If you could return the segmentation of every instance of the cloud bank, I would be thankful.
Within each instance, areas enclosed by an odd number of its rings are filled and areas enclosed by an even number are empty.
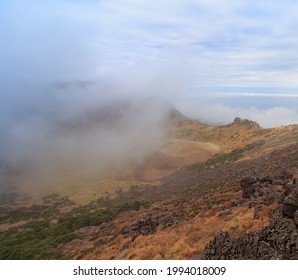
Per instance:
[[[180,100],[176,105],[181,111],[186,112],[193,118],[204,122],[216,124],[226,124],[231,123],[236,116],[252,120],[258,122],[262,127],[267,128],[284,125],[297,124],[298,122],[298,111],[296,106],[288,106],[284,107],[282,103],[278,98],[273,106],[267,106],[267,108],[259,107],[252,105],[259,102],[255,101],[264,95],[254,95],[247,97],[247,94],[241,95],[241,94],[236,97],[246,98],[246,102],[231,104],[231,100],[223,100],[228,97],[220,97],[219,99],[215,97],[197,97],[199,96],[194,97],[189,101]],[[265,97],[265,102],[263,99],[262,102],[266,103],[266,99],[270,98],[270,95]],[[290,100],[294,99],[293,96],[289,96]],[[277,95],[273,95],[273,97],[280,97]],[[267,102],[270,103],[270,100]]]

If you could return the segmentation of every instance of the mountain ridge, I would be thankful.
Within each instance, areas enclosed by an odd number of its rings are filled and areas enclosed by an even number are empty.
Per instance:
[[[274,178],[283,172],[290,172],[293,179],[298,178],[298,125],[293,125],[268,129],[262,128],[254,122],[237,118],[230,124],[223,126],[210,126],[173,112],[167,131],[167,140],[159,150],[140,163],[126,165],[123,169],[118,168],[84,177],[79,174],[81,185],[75,185],[76,180],[70,181],[72,188],[72,194],[55,192],[60,188],[52,189],[46,194],[42,194],[42,201],[28,203],[23,195],[18,196],[14,202],[1,204],[0,244],[7,244],[0,247],[0,258],[14,259],[18,258],[39,259],[48,258],[95,259],[191,259],[201,254],[219,230],[223,230],[232,238],[238,238],[270,226],[272,213],[279,210],[281,206],[277,201],[267,204],[245,203],[239,182],[245,177],[266,178],[270,176]],[[32,235],[35,239],[34,247],[30,242]],[[18,242],[18,247],[11,247],[14,242]],[[25,235],[28,229],[31,237]],[[19,194],[17,188],[12,191]],[[45,244],[54,244],[47,248]]]

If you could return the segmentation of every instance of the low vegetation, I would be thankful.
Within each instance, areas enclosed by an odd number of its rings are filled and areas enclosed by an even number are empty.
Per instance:
[[[74,239],[84,238],[84,234],[75,233],[78,229],[93,226],[97,226],[110,221],[118,215],[123,212],[131,210],[139,210],[150,206],[150,202],[144,201],[137,201],[123,202],[120,198],[113,200],[108,198],[104,198],[82,207],[77,207],[66,213],[60,213],[56,204],[51,206],[47,205],[34,205],[28,208],[24,207],[19,209],[1,208],[1,216],[7,222],[19,221],[25,219],[30,219],[30,221],[23,225],[0,233],[0,259],[59,259],[72,258],[63,253],[59,246]],[[45,201],[49,203],[48,199],[55,197],[52,196]]]
[[[65,197],[62,197],[57,194],[52,194],[42,198],[44,203],[45,204],[38,205],[34,204],[29,207],[21,207],[15,208],[7,206],[0,207],[0,224],[10,223],[14,223],[19,221],[28,220],[32,220],[49,218],[59,216],[59,209],[65,207],[75,205],[72,201]]]
[[[224,165],[225,164],[236,161],[237,160],[244,156],[245,153],[254,149],[259,148],[264,144],[264,141],[258,141],[253,143],[249,144],[242,148],[237,148],[228,153],[219,153],[214,156],[205,162],[201,163],[194,164],[189,166],[188,169],[192,170],[193,171],[199,171]]]

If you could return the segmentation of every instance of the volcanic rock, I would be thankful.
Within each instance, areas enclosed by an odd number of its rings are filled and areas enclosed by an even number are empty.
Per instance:
[[[248,206],[258,205],[255,209],[254,218],[258,219],[258,212],[260,205],[275,202],[280,203],[283,207],[283,211],[276,210],[269,225],[260,230],[252,232],[248,234],[237,237],[233,237],[226,231],[220,230],[206,246],[204,250],[196,259],[212,259],[216,260],[223,259],[277,259],[298,260],[298,186],[289,183],[293,175],[283,172],[275,178],[269,178],[264,176],[256,177],[247,177],[241,180],[241,186],[243,190],[243,198],[249,201]],[[286,189],[290,192],[287,196]]]
[[[284,214],[290,217],[294,217],[295,212],[298,210],[298,186],[294,187],[291,193],[284,199],[284,203],[283,212]]]
[[[205,250],[196,258],[202,260],[239,259],[271,260],[276,259],[298,259],[298,233],[297,228],[293,220],[282,217],[279,217],[268,226],[258,231],[253,232],[249,234],[236,237],[232,237],[226,231],[220,230],[205,248]]]
[[[125,228],[122,230],[122,234],[126,237],[130,236],[132,237],[132,241],[134,241],[135,238],[140,235],[147,235],[152,234],[155,232],[156,228],[159,224],[159,221],[150,217],[149,218],[142,220],[139,221],[135,223],[130,226]]]

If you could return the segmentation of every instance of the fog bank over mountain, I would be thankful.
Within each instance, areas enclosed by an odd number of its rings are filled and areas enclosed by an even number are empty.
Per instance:
[[[110,165],[122,164],[129,161],[135,161],[139,162],[158,149],[163,143],[165,134],[169,105],[159,98],[152,96],[146,96],[138,97],[134,94],[122,96],[110,90],[102,88],[91,82],[78,82],[74,83],[57,83],[42,94],[26,92],[19,99],[11,100],[1,112],[1,136],[0,140],[2,165],[17,170],[21,168],[40,170],[50,170],[54,171],[64,167],[79,166],[88,170],[97,170]]]

